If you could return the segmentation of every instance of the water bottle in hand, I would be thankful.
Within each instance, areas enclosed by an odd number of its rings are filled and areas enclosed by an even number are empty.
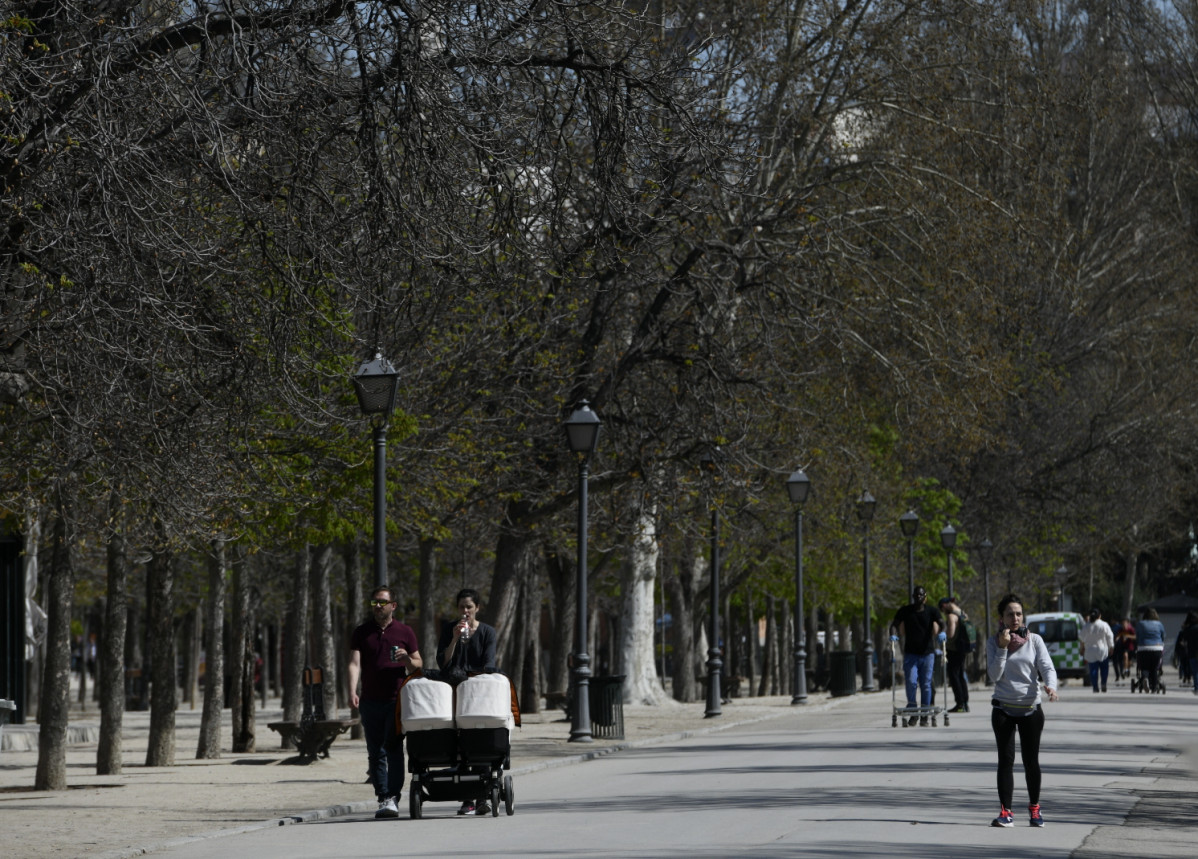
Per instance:
[[[470,636],[470,629],[468,619],[466,615],[463,615],[462,622],[464,626],[460,639],[463,642],[467,641]]]

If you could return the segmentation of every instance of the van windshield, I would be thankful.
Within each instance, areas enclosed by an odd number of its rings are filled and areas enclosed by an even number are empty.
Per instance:
[[[1069,619],[1052,619],[1036,621],[1029,624],[1029,630],[1038,634],[1047,642],[1070,641],[1077,640],[1079,636],[1076,621]]]

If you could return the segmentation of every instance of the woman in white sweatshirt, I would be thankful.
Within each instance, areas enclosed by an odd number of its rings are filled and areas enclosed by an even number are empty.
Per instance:
[[[999,633],[987,640],[987,664],[989,677],[994,683],[992,722],[998,753],[997,783],[1001,806],[1000,815],[991,822],[993,826],[1009,827],[1013,825],[1012,802],[1014,787],[1015,734],[1018,733],[1028,795],[1029,824],[1035,827],[1044,826],[1039,803],[1041,776],[1038,752],[1045,719],[1041,708],[1040,680],[1043,680],[1048,701],[1057,701],[1057,679],[1055,669],[1043,639],[1025,627],[1022,598],[1009,594],[1000,600],[998,607],[1001,623]]]

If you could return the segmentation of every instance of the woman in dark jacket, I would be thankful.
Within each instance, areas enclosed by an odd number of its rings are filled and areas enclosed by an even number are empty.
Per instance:
[[[497,636],[496,629],[477,620],[477,613],[482,608],[477,591],[463,588],[458,594],[455,601],[461,617],[454,623],[445,625],[440,638],[437,651],[438,664],[442,671],[451,672],[458,669],[468,674],[480,673],[495,669]]]
[[[455,600],[460,617],[456,622],[444,624],[437,650],[438,665],[443,672],[449,675],[449,682],[456,684],[469,675],[495,670],[497,634],[494,628],[477,620],[477,613],[481,607],[478,592],[472,589],[462,589]],[[458,815],[483,815],[490,811],[484,796],[463,802]]]

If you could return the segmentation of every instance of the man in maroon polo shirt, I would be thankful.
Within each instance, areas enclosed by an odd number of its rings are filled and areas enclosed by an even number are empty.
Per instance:
[[[397,803],[405,779],[405,763],[402,742],[395,737],[394,711],[399,687],[408,671],[422,666],[416,636],[412,628],[394,618],[396,603],[390,588],[382,585],[372,592],[370,602],[373,618],[355,629],[351,637],[351,654],[347,672],[351,705],[358,708],[368,750],[368,770],[379,804],[375,818],[399,817]],[[361,696],[357,693],[361,678]]]

